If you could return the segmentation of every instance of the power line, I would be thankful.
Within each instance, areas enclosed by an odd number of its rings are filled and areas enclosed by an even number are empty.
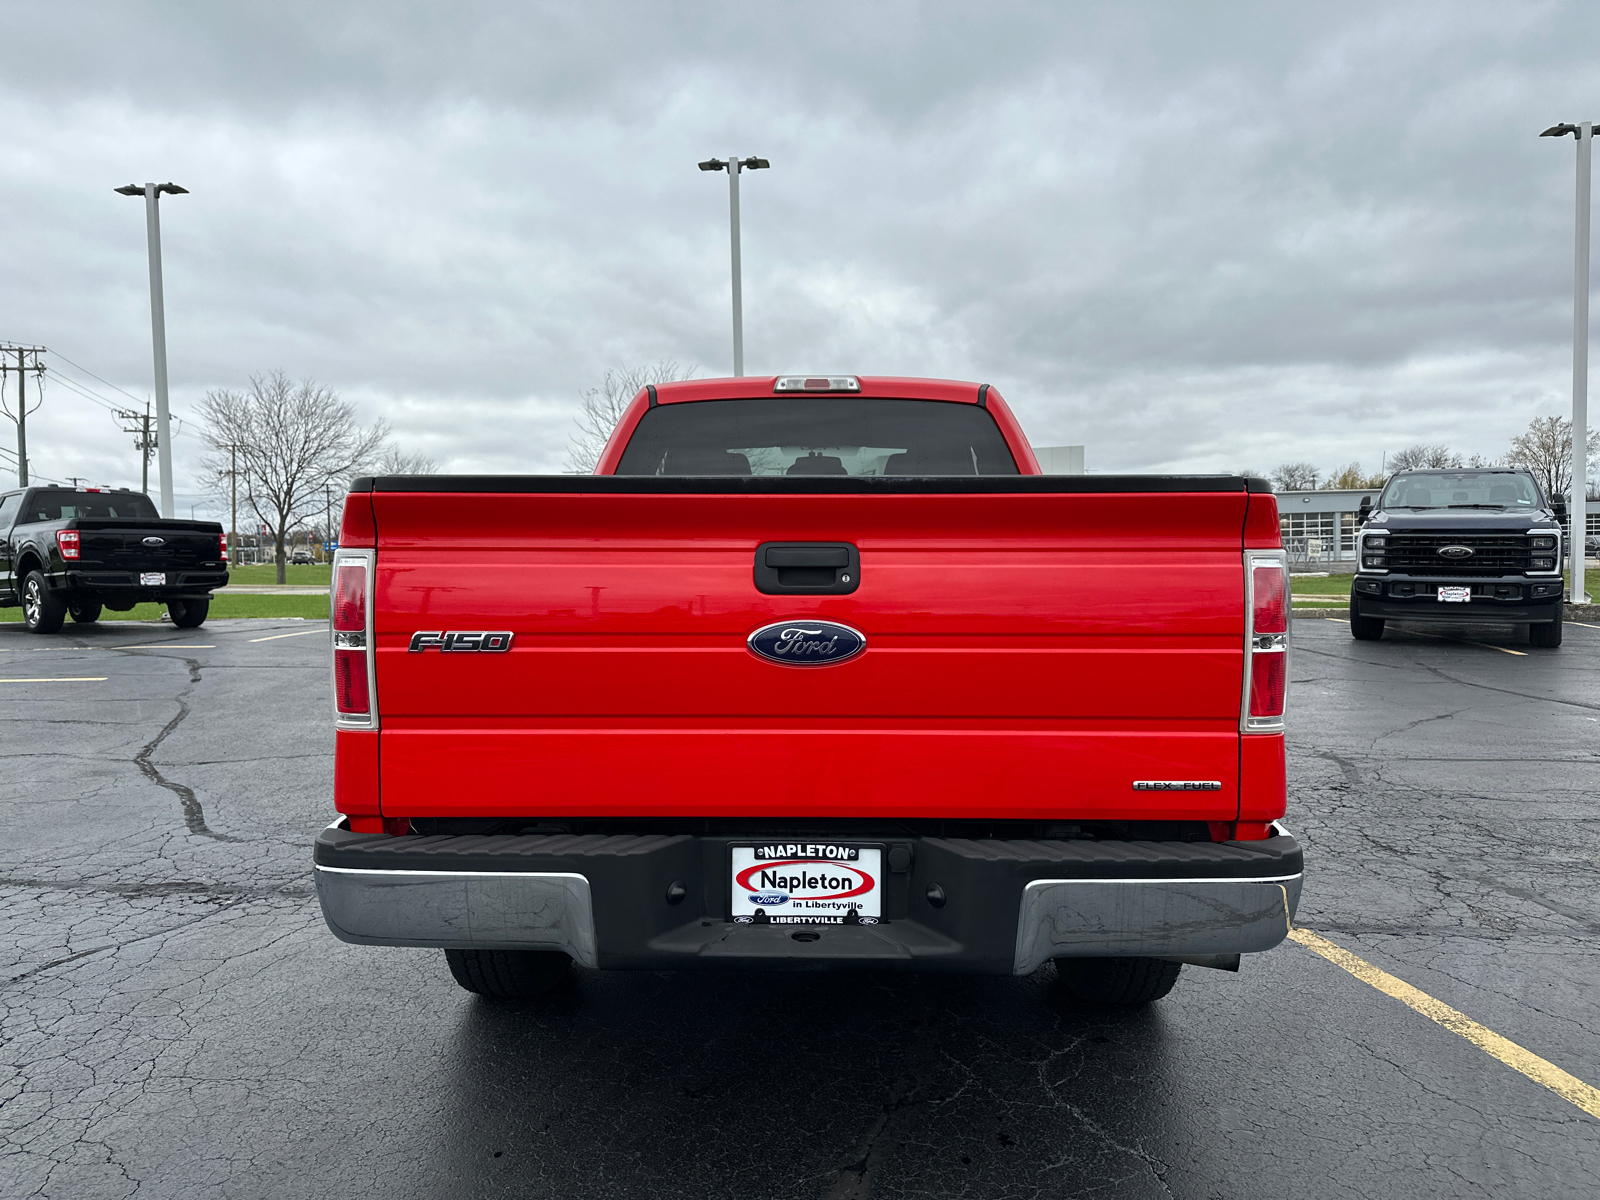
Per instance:
[[[90,376],[106,386],[120,393],[136,403],[140,402],[138,398],[117,385],[113,384],[86,368],[76,363],[57,350],[51,350],[50,353],[74,368]]]

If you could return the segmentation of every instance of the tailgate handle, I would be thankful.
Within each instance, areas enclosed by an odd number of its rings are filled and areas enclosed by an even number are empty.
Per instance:
[[[857,547],[849,543],[816,543],[772,542],[759,545],[756,550],[753,573],[755,587],[761,593],[771,595],[834,595],[853,593],[860,584],[860,559]]]
[[[779,568],[826,567],[841,568],[849,566],[849,551],[843,547],[787,547],[769,546],[765,552],[765,562],[768,567]]]

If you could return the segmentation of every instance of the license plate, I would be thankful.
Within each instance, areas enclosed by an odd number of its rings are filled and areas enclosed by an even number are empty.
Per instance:
[[[143,586],[164,586],[166,582],[166,577],[164,572],[144,572],[140,574],[140,584]]]
[[[1440,586],[1437,590],[1437,599],[1441,602],[1469,602],[1471,598],[1471,586],[1455,587]]]
[[[737,923],[842,924],[849,921],[875,925],[881,919],[881,847],[789,842],[731,847],[731,915]]]

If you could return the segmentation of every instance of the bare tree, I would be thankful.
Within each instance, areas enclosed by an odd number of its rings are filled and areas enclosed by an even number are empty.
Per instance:
[[[1463,465],[1461,457],[1444,444],[1432,444],[1418,443],[1402,449],[1387,457],[1386,467],[1391,473],[1404,470],[1421,469],[1457,468]]]
[[[1322,484],[1323,489],[1364,490],[1381,488],[1388,478],[1381,473],[1370,475],[1364,474],[1360,462],[1353,462],[1331,476]]]
[[[274,536],[277,583],[286,582],[286,542],[290,530],[325,507],[325,488],[344,489],[349,479],[373,459],[388,434],[382,421],[363,429],[357,422],[353,406],[341,400],[332,389],[309,380],[294,381],[279,370],[252,378],[248,392],[213,390],[198,405],[204,424],[202,436],[211,449],[202,466],[217,491],[227,495],[230,469],[236,470],[240,498]]]
[[[1534,417],[1526,431],[1512,440],[1512,448],[1505,458],[1506,465],[1530,470],[1550,497],[1568,495],[1571,482],[1572,436],[1572,420],[1554,416]],[[1591,467],[1600,455],[1600,432],[1590,431],[1587,460]]]
[[[390,445],[384,447],[373,464],[373,472],[378,475],[428,475],[437,474],[439,469],[437,462],[430,457],[420,453],[404,453],[397,447]]]
[[[600,387],[587,390],[582,394],[580,411],[577,420],[578,431],[570,437],[566,460],[566,471],[576,474],[592,473],[621,415],[636,394],[646,385],[690,379],[698,368],[683,368],[674,360],[661,360],[648,366],[615,368],[607,371]]]
[[[1272,471],[1271,479],[1278,491],[1315,489],[1318,485],[1319,473],[1316,467],[1311,463],[1303,462],[1284,463]]]

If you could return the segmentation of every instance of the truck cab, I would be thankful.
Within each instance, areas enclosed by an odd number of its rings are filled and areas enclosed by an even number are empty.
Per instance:
[[[1564,504],[1547,496],[1529,471],[1505,468],[1403,470],[1388,481],[1374,505],[1363,499],[1357,550],[1358,568],[1351,587],[1350,630],[1356,640],[1379,641],[1388,620],[1452,623],[1507,623],[1527,626],[1532,646],[1558,647],[1562,639],[1563,590],[1562,563]]]

